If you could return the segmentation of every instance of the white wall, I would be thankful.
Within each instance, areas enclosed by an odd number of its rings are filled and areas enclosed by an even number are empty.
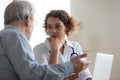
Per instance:
[[[120,31],[120,1],[118,0],[70,0],[71,2],[71,15],[75,17],[80,23],[80,28],[82,29],[72,35],[70,38],[79,42],[84,50],[90,51],[88,53],[88,59],[92,61],[90,68],[91,72],[93,72],[94,65],[95,59],[95,53],[100,52],[111,54],[115,55],[114,56],[114,60],[113,62],[112,69],[110,79],[111,80],[120,80],[120,69],[119,71],[120,63],[120,35],[119,37]]]

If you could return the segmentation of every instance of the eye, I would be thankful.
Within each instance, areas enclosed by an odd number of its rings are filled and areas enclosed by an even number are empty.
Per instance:
[[[56,29],[60,29],[61,27],[60,23],[59,25],[58,23],[55,27]]]
[[[52,29],[52,26],[48,25],[47,24],[47,29]]]

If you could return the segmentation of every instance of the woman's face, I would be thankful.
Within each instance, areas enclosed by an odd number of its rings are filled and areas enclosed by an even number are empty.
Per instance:
[[[64,24],[59,18],[53,17],[49,17],[47,20],[47,27],[46,31],[49,36],[53,38],[62,39],[66,38],[65,37],[66,32],[66,28]]]

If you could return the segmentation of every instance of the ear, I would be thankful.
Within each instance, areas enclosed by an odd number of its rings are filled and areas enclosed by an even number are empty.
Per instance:
[[[32,20],[30,16],[27,16],[25,20],[25,25],[28,26],[31,24]]]

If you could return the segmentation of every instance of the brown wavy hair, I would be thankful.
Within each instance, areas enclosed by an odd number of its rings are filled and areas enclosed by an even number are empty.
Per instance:
[[[47,27],[47,20],[49,17],[53,17],[58,18],[63,22],[65,26],[68,30],[66,32],[67,36],[68,35],[76,30],[77,28],[75,19],[69,15],[66,11],[62,10],[51,10],[46,16],[44,21],[44,25],[43,28],[44,26],[46,32]]]

